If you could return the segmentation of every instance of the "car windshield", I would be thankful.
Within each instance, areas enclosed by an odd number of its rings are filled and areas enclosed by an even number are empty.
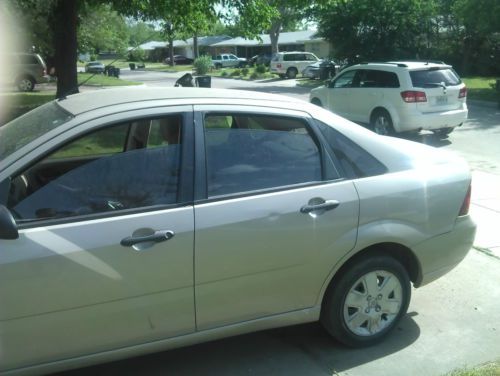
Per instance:
[[[8,123],[0,128],[0,162],[32,141],[44,134],[69,121],[73,116],[64,110],[54,101],[41,106],[30,112]]]
[[[424,70],[410,71],[410,76],[414,87],[432,87],[438,84],[444,83],[444,85],[449,86],[459,85],[461,81],[458,75],[454,70],[449,68],[441,69],[431,69]]]

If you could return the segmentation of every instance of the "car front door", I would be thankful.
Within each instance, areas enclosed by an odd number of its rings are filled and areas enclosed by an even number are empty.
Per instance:
[[[128,121],[123,119],[101,127],[107,120],[103,118],[81,126],[79,131],[72,130],[71,141],[64,133],[53,140],[55,150],[36,157],[36,163],[19,167],[19,172],[13,175],[9,198],[5,204],[15,216],[19,231],[19,239],[0,241],[0,372],[8,370],[102,352],[190,333],[195,330],[193,274],[193,248],[194,232],[190,168],[192,113],[187,107],[176,112]]]
[[[348,119],[351,119],[352,101],[356,101],[355,95],[358,85],[356,81],[357,70],[351,70],[342,74],[334,80],[329,83],[328,88],[328,109],[335,113]]]
[[[195,243],[195,285],[197,329],[202,330],[311,307],[316,304],[321,287],[334,264],[355,245],[358,214],[358,197],[352,182],[341,180],[319,142],[304,113],[294,111],[252,112],[250,107],[224,110],[221,106],[199,106],[194,110],[199,111],[196,132],[198,145],[205,145],[205,152],[199,147],[197,164],[206,174],[197,174],[198,201],[195,207],[196,236]]]

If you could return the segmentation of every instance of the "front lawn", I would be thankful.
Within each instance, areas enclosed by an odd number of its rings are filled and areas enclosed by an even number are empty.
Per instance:
[[[211,76],[233,78],[237,79],[250,80],[267,79],[272,78],[276,78],[277,76],[270,73],[268,68],[262,69],[264,68],[250,67],[246,67],[244,68],[230,68],[212,69],[210,73]]]
[[[459,369],[447,374],[446,376],[500,376],[500,361],[490,363],[470,369]]]
[[[140,85],[143,83],[133,81],[123,80],[118,78],[112,77],[107,76],[103,74],[96,74],[94,75],[90,73],[78,73],[78,81],[79,85],[85,82],[85,85],[94,86],[125,86],[136,85]]]
[[[469,99],[473,99],[489,101],[499,101],[500,93],[496,92],[495,87],[496,79],[492,77],[480,77],[475,76],[471,77],[462,77],[463,82],[467,85],[467,96]]]

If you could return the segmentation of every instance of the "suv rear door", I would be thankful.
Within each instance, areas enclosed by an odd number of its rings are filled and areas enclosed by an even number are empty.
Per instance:
[[[465,98],[459,98],[460,89],[465,87],[457,73],[450,67],[429,67],[431,68],[410,71],[410,76],[414,89],[420,91],[424,91],[428,101],[416,103],[418,110],[424,113],[428,113],[446,111],[456,110],[461,108]]]

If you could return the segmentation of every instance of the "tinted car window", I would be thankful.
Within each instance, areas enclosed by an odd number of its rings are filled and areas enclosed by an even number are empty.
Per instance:
[[[360,76],[360,81],[359,86],[362,87],[390,88],[396,88],[400,86],[398,78],[395,72],[391,72],[376,70],[362,70]]]
[[[297,54],[284,54],[283,56],[283,60],[286,61],[294,61],[301,60],[299,59]]]
[[[461,81],[458,75],[451,69],[448,68],[444,69],[430,69],[426,70],[410,71],[410,76],[414,87],[432,87],[438,84],[444,83],[447,86],[459,85]]]
[[[205,119],[205,132],[207,167],[208,192],[210,196],[215,196],[284,186],[301,183],[322,181],[320,152],[316,143],[308,131],[305,123],[300,119],[274,116],[208,114]]]
[[[180,125],[173,122],[165,122],[160,119],[123,124],[102,129],[77,139],[36,164],[19,176],[13,179],[8,205],[20,222],[42,219],[69,217],[128,209],[177,203],[177,188],[180,164]],[[127,142],[128,149],[124,150],[126,137],[133,137],[132,130],[139,138],[145,136],[144,142]],[[27,186],[24,192],[20,192],[20,178]],[[156,129],[157,134],[147,135],[151,129]],[[155,137],[164,139],[154,141]]]
[[[333,87],[335,88],[339,88],[352,87],[353,85],[353,81],[357,71],[353,70],[351,71],[346,72],[337,78],[333,83]]]
[[[326,124],[319,121],[317,121],[318,127],[325,138],[331,150],[341,165],[348,178],[356,178],[380,175],[387,172],[387,168],[373,156],[345,136]]]

